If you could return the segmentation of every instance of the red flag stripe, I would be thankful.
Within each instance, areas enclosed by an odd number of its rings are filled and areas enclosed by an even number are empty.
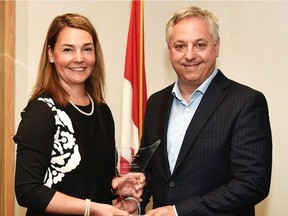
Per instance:
[[[147,99],[146,81],[144,59],[144,34],[143,1],[136,0],[132,0],[131,4],[131,8],[129,28],[128,32],[124,76],[123,93],[121,137],[120,148],[129,150],[127,152],[119,157],[120,168],[120,172],[124,173],[129,171],[127,168],[127,163],[131,163],[134,154],[139,146],[143,130],[142,128],[146,105]]]

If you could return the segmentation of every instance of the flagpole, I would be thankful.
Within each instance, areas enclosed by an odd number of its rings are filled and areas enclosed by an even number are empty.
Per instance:
[[[143,130],[143,117],[142,119],[143,113],[143,108],[142,110],[143,104],[143,62],[144,64],[143,57],[144,59],[143,53],[144,55],[143,48],[144,44],[143,31],[143,9],[143,2],[144,1],[140,0],[140,61],[139,82],[139,121],[139,143],[140,141],[142,136]]]

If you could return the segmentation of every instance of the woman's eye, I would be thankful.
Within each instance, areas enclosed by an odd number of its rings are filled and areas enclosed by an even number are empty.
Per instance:
[[[72,52],[72,49],[70,48],[65,48],[64,47],[63,52]]]
[[[88,52],[92,52],[93,50],[93,48],[91,47],[88,47],[84,48],[84,51]]]

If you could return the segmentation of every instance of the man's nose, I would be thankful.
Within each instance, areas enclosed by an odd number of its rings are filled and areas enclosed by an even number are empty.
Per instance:
[[[194,49],[193,50],[193,46],[188,46],[185,53],[185,57],[187,60],[191,60],[195,58],[196,58],[196,53]]]

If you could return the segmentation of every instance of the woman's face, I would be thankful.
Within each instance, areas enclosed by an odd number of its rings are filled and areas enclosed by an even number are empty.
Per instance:
[[[89,77],[94,69],[95,61],[95,53],[93,41],[92,37],[87,31],[80,29],[69,27],[64,27],[59,33],[54,48],[48,47],[48,53],[50,62],[55,64],[56,71],[59,77],[60,83],[65,89],[73,88],[77,86],[84,87],[86,81]]]

